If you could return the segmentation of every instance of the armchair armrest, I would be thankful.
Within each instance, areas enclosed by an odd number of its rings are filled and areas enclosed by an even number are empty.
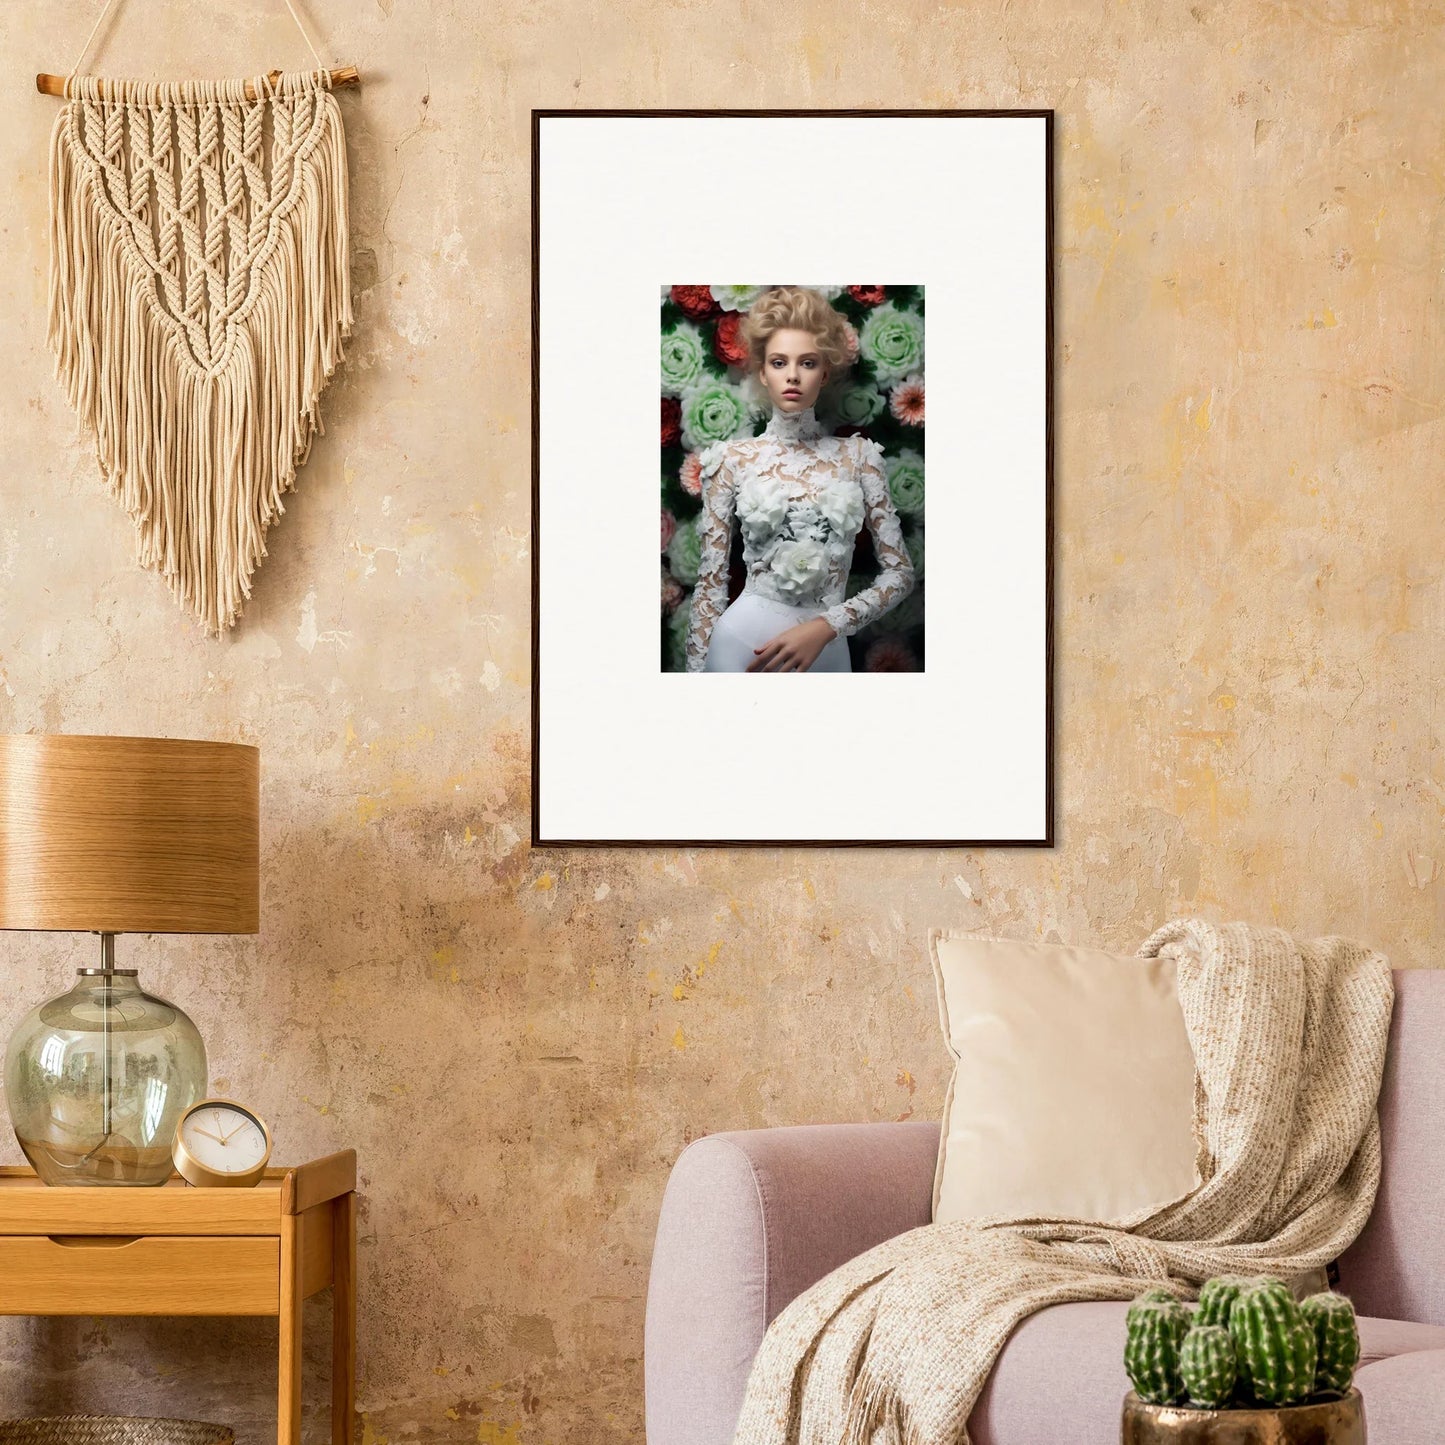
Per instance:
[[[730,1445],[753,1358],[770,1321],[797,1295],[840,1264],[895,1235],[930,1221],[938,1136],[936,1122],[802,1126],[716,1134],[699,1139],[682,1152],[670,1175],[662,1204],[649,1278],[644,1355],[648,1445]]]

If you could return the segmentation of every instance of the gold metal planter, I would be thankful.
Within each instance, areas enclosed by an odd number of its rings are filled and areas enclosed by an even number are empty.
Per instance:
[[[1366,1434],[1363,1404],[1359,1391],[1353,1388],[1340,1399],[1273,1409],[1230,1409],[1216,1410],[1148,1404],[1131,1391],[1125,1398],[1120,1438],[1121,1445],[1365,1445]]]

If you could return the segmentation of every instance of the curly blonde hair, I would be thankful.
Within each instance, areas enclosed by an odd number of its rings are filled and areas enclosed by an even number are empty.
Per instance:
[[[829,385],[836,383],[852,365],[847,320],[820,293],[805,287],[782,286],[769,289],[754,302],[741,322],[738,335],[748,349],[750,373],[756,375],[764,365],[768,342],[776,331],[795,328],[815,335],[818,350],[829,371]]]

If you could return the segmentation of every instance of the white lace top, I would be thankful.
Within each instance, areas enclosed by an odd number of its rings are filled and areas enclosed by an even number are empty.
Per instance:
[[[686,643],[687,671],[703,671],[713,626],[728,604],[728,565],[734,516],[741,526],[747,590],[797,606],[814,606],[839,636],[849,636],[897,605],[914,589],[915,575],[888,487],[880,444],[859,436],[825,435],[811,407],[793,414],[775,410],[764,432],[756,437],[716,443],[701,451],[702,500],[700,569],[692,601]],[[881,570],[871,585],[845,600],[855,538],[866,521]]]

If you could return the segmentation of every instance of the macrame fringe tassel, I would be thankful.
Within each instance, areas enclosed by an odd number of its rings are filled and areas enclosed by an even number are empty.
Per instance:
[[[266,553],[265,532],[280,514],[316,432],[323,431],[318,397],[343,356],[342,340],[351,333],[346,153],[339,111],[328,93],[321,131],[311,152],[298,159],[300,193],[275,223],[272,246],[252,267],[255,293],[217,367],[202,371],[188,352],[184,331],[154,301],[154,275],[137,260],[123,222],[103,200],[97,171],[77,154],[63,113],[51,142],[52,231],[48,334],[60,379],[82,425],[93,429],[102,476],[134,521],[140,562],[162,574],[176,597],[216,636],[234,624],[250,594],[249,578]]]

